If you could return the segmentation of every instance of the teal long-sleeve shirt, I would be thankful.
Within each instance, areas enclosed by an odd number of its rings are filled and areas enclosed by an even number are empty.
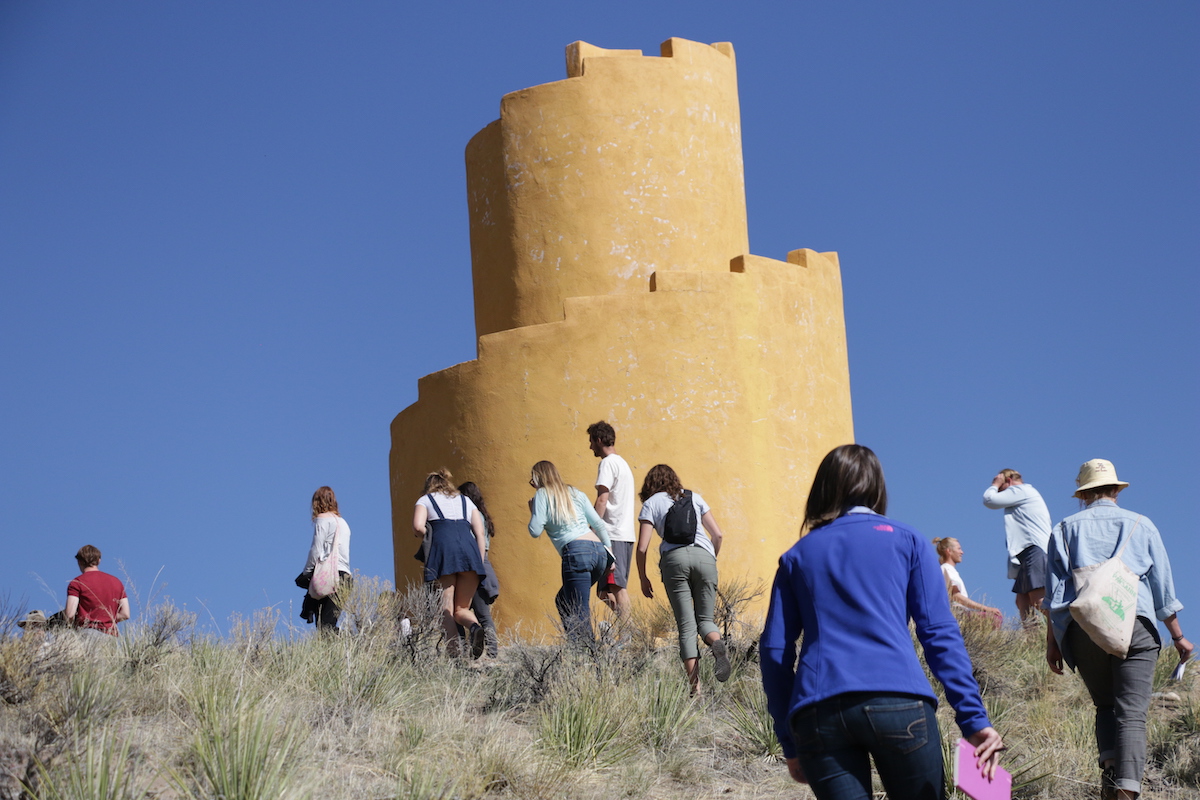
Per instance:
[[[549,497],[545,488],[538,488],[534,498],[533,511],[528,528],[530,535],[535,538],[539,537],[544,530],[560,555],[567,544],[584,535],[590,527],[607,549],[612,547],[607,528],[583,493],[573,487],[568,487],[568,491],[574,503],[577,513],[574,519],[560,524],[549,519]]]

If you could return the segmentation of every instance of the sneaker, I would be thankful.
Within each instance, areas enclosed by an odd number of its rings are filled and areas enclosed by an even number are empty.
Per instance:
[[[473,659],[479,659],[482,655],[486,646],[486,632],[482,626],[477,623],[471,627],[470,634],[470,648]]]
[[[1116,782],[1116,771],[1115,767],[1106,767],[1102,769],[1101,782],[1101,800],[1115,800],[1118,796],[1118,788]]]
[[[718,682],[723,682],[727,681],[731,673],[731,666],[729,661],[725,642],[721,638],[709,645],[715,659],[714,674]]]

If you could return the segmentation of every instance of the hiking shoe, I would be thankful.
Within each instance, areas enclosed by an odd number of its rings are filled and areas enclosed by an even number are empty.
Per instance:
[[[477,623],[470,628],[470,642],[471,654],[473,659],[479,659],[485,651],[486,643],[486,632],[482,626]]]
[[[1116,781],[1116,771],[1115,767],[1106,767],[1102,769],[1101,782],[1101,800],[1115,800],[1118,796],[1118,789]]]
[[[717,681],[722,682],[727,681],[731,673],[731,666],[729,661],[725,642],[721,638],[709,645],[715,659],[714,672]]]

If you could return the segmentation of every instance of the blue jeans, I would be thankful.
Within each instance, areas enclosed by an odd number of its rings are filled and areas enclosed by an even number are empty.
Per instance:
[[[943,757],[934,704],[926,698],[892,693],[846,693],[825,700],[801,710],[789,720],[800,763],[817,800],[868,800],[872,797],[871,764],[872,758],[890,800],[942,800],[944,796]]]
[[[556,596],[556,606],[569,640],[575,642],[590,642],[594,640],[590,619],[590,589],[602,578],[607,562],[607,556],[604,546],[598,541],[577,539],[564,546],[562,553],[562,587]]]

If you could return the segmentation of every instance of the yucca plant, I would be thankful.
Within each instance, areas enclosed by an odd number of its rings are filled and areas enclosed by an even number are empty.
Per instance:
[[[176,787],[199,800],[216,797],[226,800],[300,800],[308,795],[297,779],[300,747],[306,738],[297,725],[281,719],[266,702],[255,702],[226,685],[211,684],[190,701],[197,725],[189,755],[190,764],[176,776]]]
[[[80,751],[60,761],[53,769],[38,761],[37,768],[40,780],[37,787],[27,787],[32,797],[38,800],[139,800],[146,797],[155,776],[151,774],[140,778],[137,771],[142,759],[130,757],[130,742],[126,739],[119,739],[115,732],[107,732],[83,744]]]
[[[567,763],[575,767],[605,766],[613,764],[632,750],[633,745],[625,733],[625,712],[614,699],[611,692],[597,683],[580,682],[556,694],[553,701],[546,704],[539,716],[539,742],[543,748],[554,751]]]
[[[674,748],[695,730],[699,717],[696,705],[689,696],[688,686],[682,676],[664,676],[650,671],[642,681],[631,709],[638,724],[638,729],[641,740],[657,751],[666,751]]]
[[[782,757],[782,750],[775,733],[772,718],[768,710],[766,698],[762,691],[755,686],[739,693],[732,699],[729,711],[730,721],[734,730],[738,734],[747,753],[753,756],[774,760]]]

